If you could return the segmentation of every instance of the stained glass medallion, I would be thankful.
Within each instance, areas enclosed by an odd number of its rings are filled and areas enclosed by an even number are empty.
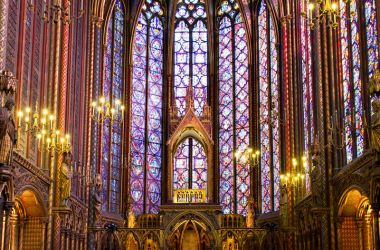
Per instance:
[[[207,76],[208,68],[208,44],[206,11],[204,1],[200,0],[181,0],[177,2],[176,15],[176,19],[174,35],[174,91],[175,103],[177,107],[179,116],[183,116],[186,109],[185,95],[187,89],[190,85],[193,89],[194,108],[196,115],[201,116],[203,112],[203,108],[207,101],[207,96],[208,80]]]
[[[250,132],[249,117],[249,89],[248,54],[248,45],[245,27],[239,9],[238,3],[232,0],[228,0],[222,2],[218,9],[219,41],[218,47],[219,59],[219,143],[220,193],[220,200],[222,207],[224,213],[237,213],[245,215],[250,186],[249,164],[234,160],[233,153],[238,150],[244,151],[250,146],[249,137]]]
[[[136,215],[143,213],[157,213],[161,200],[161,177],[162,155],[162,101],[163,41],[163,26],[162,19],[163,11],[159,1],[146,0],[142,8],[135,31],[132,55],[133,61],[132,84],[131,144],[130,145],[131,167],[130,175],[132,204],[132,209]]]

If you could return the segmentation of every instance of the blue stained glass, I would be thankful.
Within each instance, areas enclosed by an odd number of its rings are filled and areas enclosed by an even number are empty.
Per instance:
[[[174,38],[174,88],[175,104],[178,110],[178,115],[183,116],[186,109],[185,99],[188,86],[193,88],[195,114],[202,116],[204,106],[207,102],[207,91],[208,81],[207,76],[208,46],[206,14],[204,2],[199,0],[195,0],[192,2],[180,1],[177,5]]]
[[[306,166],[303,166],[305,171],[305,177],[306,191],[308,194],[311,190],[309,174],[311,170],[311,155],[310,151],[311,145],[313,145],[314,127],[313,119],[314,119],[313,97],[312,78],[312,69],[311,62],[312,58],[311,49],[311,34],[310,27],[306,19],[301,19],[301,55],[302,77],[303,110],[303,118],[304,146],[304,155],[306,158]],[[308,0],[301,1],[301,10],[306,13],[308,10]]]
[[[249,86],[248,57],[248,47],[245,27],[235,1],[222,2],[219,14],[220,18],[219,27],[219,104],[219,143],[220,147],[219,151],[220,165],[220,199],[222,207],[224,213],[236,213],[245,215],[247,202],[250,191],[250,164],[242,159],[233,160],[233,152],[237,150],[245,152],[250,145],[249,138],[250,129],[249,124]],[[234,175],[236,175],[236,184],[234,181]],[[235,201],[237,205],[235,208]]]
[[[207,158],[206,153],[203,146],[200,142],[193,138],[186,138],[178,146],[174,155],[173,182],[173,186],[174,190],[181,189],[202,189],[207,190]],[[190,172],[191,174],[191,180],[190,177]]]
[[[352,1],[348,2],[340,0],[340,13],[343,17],[340,22],[340,41],[341,67],[340,69],[343,93],[344,130],[345,154],[347,163],[360,156],[364,150],[364,129],[363,122],[364,118],[363,103],[363,89],[367,86],[363,86],[362,71],[363,62],[361,62],[361,58],[362,53],[367,54],[368,70],[368,74],[370,78],[378,66],[378,44],[377,37],[376,16],[375,1],[368,0],[364,1]],[[362,17],[359,12],[361,3],[364,8],[365,31],[366,39],[361,41],[360,34],[361,34],[359,22]],[[365,47],[361,46],[360,42],[365,42]],[[362,50],[366,47],[367,51]]]
[[[377,26],[377,22],[376,13],[377,15],[376,6],[376,1],[374,0],[365,0],[365,18],[366,32],[367,50],[368,66],[369,76],[372,77],[374,73],[374,72],[378,67],[378,57],[379,59],[378,50],[378,41]]]
[[[158,207],[161,201],[161,176],[162,154],[162,86],[163,56],[162,52],[163,48],[163,26],[160,17],[162,13],[161,7],[158,1],[145,1],[144,5],[138,19],[138,23],[135,30],[132,55],[133,61],[132,81],[131,136],[130,152],[131,156],[131,164],[130,179],[131,185],[132,209],[136,215],[143,213],[158,213]]]
[[[259,93],[260,105],[259,109],[260,113],[260,127],[261,159],[260,163],[261,171],[261,198],[262,202],[261,207],[263,213],[279,210],[279,188],[280,154],[280,138],[279,115],[280,111],[279,102],[279,83],[277,39],[271,15],[266,5],[266,1],[262,1],[259,10],[258,22],[259,34]]]
[[[104,68],[103,97],[104,95],[108,102],[113,102],[117,99],[121,99],[122,90],[123,68],[123,60],[124,56],[123,52],[124,42],[124,7],[120,0],[117,0],[114,7],[113,13],[107,24],[106,43],[105,49]],[[102,170],[101,168],[103,184],[103,210],[113,212],[118,212],[120,201],[119,193],[120,189],[121,151],[121,121],[116,119],[112,126],[108,120],[106,120],[103,125],[102,138]]]

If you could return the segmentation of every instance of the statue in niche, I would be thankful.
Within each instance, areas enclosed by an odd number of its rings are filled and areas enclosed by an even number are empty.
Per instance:
[[[71,194],[71,189],[72,169],[72,156],[71,152],[68,152],[63,154],[63,160],[61,168],[60,184],[61,194],[61,199],[62,205],[67,206],[67,202]]]
[[[321,185],[322,175],[320,167],[321,147],[320,149],[319,137],[317,133],[314,138],[314,141],[311,152],[312,154],[312,166],[310,171],[311,187],[312,195],[314,204],[319,205],[321,205],[323,197],[321,196],[322,189]]]
[[[372,102],[373,114],[371,117],[371,148],[377,152],[380,153],[380,100],[375,100]]]
[[[132,210],[133,209],[129,209],[128,218],[128,228],[134,228],[136,224],[136,218]]]
[[[102,179],[100,174],[97,174],[94,183],[95,189],[94,198],[95,216],[95,224],[97,220],[98,221],[99,218],[101,213],[101,208],[102,200],[101,196],[102,186]]]
[[[128,228],[134,228],[136,225],[136,218],[133,212],[132,207],[132,201],[131,197],[128,197],[126,209],[128,213],[127,216],[127,224]]]
[[[252,197],[248,197],[247,206],[247,210],[246,223],[248,228],[253,228],[254,226],[255,209],[255,205],[253,200]]]
[[[10,165],[12,158],[13,147],[17,144],[17,135],[16,126],[12,115],[12,111],[15,105],[13,98],[8,98],[4,106],[0,108],[0,165]]]

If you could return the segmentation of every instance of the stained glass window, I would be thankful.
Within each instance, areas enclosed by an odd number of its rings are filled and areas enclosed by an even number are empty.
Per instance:
[[[207,158],[205,150],[203,146],[199,141],[195,139],[190,137],[185,139],[180,143],[175,152],[174,157],[174,162],[173,187],[175,190],[180,189],[207,189]]]
[[[366,36],[367,48],[368,70],[369,76],[372,77],[376,68],[378,68],[378,57],[379,59],[378,50],[378,42],[377,25],[376,12],[377,14],[376,7],[376,1],[374,0],[366,0],[364,4],[365,14]]]
[[[106,42],[104,64],[104,72],[103,95],[109,102],[114,103],[122,98],[123,80],[124,44],[124,7],[121,1],[117,0],[114,7],[112,15],[108,21],[106,35]],[[108,119],[104,122],[102,134],[102,163],[101,167],[103,190],[103,210],[117,213],[120,205],[120,186],[121,164],[121,121],[119,116],[112,125]]]
[[[218,14],[219,26],[219,143],[220,147],[219,151],[220,167],[220,200],[224,213],[237,213],[245,215],[250,186],[249,163],[240,159],[234,159],[234,152],[238,151],[242,153],[249,148],[249,138],[250,133],[249,118],[249,90],[248,55],[248,44],[244,24],[237,1],[233,0],[228,0],[221,3]]]
[[[304,18],[300,18],[301,26],[300,33],[301,49],[301,72],[302,78],[303,117],[304,158],[306,157],[305,161],[307,165],[301,167],[305,167],[306,173],[310,172],[311,161],[311,157],[310,150],[313,142],[314,132],[314,125],[313,121],[314,117],[313,106],[313,97],[312,74],[312,66],[311,62],[312,58],[311,43],[311,36],[310,27],[308,21]],[[301,7],[301,11],[306,14],[308,10],[308,0],[300,1]],[[309,174],[306,174],[305,183],[306,181],[306,191],[310,193],[310,181]]]
[[[183,116],[186,109],[185,97],[188,86],[193,88],[195,113],[202,116],[204,104],[207,102],[207,66],[208,51],[207,46],[208,44],[207,31],[206,12],[204,0],[178,0],[177,7],[175,15],[176,19],[174,37],[174,88],[175,102],[178,109],[178,115]]]
[[[378,64],[378,49],[375,1],[370,0],[362,1],[353,0],[348,2],[340,0],[340,13],[343,18],[340,21],[339,29],[340,37],[340,42],[341,66],[340,70],[343,93],[343,102],[344,140],[345,157],[347,164],[351,161],[362,154],[364,150],[364,131],[363,122],[364,118],[363,103],[365,102],[362,88],[367,87],[363,83],[363,75],[367,75],[371,77]],[[359,24],[359,20],[365,20],[365,30],[361,30],[361,26]],[[360,13],[360,4],[362,4],[364,11],[364,17]],[[363,62],[361,61],[362,55],[366,55],[368,60]],[[366,63],[368,72],[362,72]],[[361,41],[366,44],[361,46]]]
[[[262,212],[264,213],[278,210],[279,206],[279,191],[280,153],[280,145],[279,106],[280,97],[279,86],[278,54],[277,43],[277,37],[272,16],[267,6],[266,1],[262,1],[259,8],[258,23],[259,61],[259,117],[260,121],[261,169],[261,188]]]
[[[147,0],[142,7],[135,30],[132,54],[133,61],[132,86],[131,140],[130,151],[131,156],[130,191],[132,199],[132,208],[135,214],[148,213],[157,213],[161,198],[161,177],[162,155],[162,94],[163,88],[162,84],[163,64],[163,27],[162,18],[163,12],[159,2]]]

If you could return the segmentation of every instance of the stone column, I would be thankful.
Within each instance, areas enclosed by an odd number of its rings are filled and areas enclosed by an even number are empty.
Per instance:
[[[58,249],[65,250],[65,241],[66,243],[65,239],[66,231],[65,229],[60,229],[60,241],[59,239],[60,243],[60,248]]]
[[[5,205],[4,205],[5,203],[3,199],[1,197],[0,199],[0,224],[1,222],[0,227],[0,239],[2,239],[3,238],[4,230],[3,226],[4,222],[4,209]],[[0,249],[3,249],[4,247],[4,242],[1,241],[0,244]]]
[[[48,218],[45,217],[40,219],[41,220],[42,228],[42,237],[43,235],[42,239],[41,250],[44,250],[46,247],[46,230],[48,222]]]
[[[4,235],[4,250],[6,250],[10,249],[10,214],[12,207],[13,209],[14,203],[15,202],[6,202],[4,203],[5,217]]]
[[[16,242],[15,234],[16,234],[17,217],[11,215],[10,222],[10,238],[11,236],[10,243],[11,249],[17,249]]]
[[[337,248],[338,250],[341,249],[341,233],[342,225],[343,221],[342,218],[338,218],[336,221],[337,233]]]
[[[374,249],[379,250],[380,250],[379,233],[379,204],[373,204],[372,209],[373,222],[372,225],[373,231]]]
[[[23,238],[25,223],[25,219],[20,219],[19,222],[19,236],[18,249],[23,249]]]
[[[363,226],[364,222],[363,219],[359,218],[356,218],[356,222],[359,234],[359,249],[362,250],[364,249],[363,238]]]
[[[369,214],[365,215],[365,224],[366,230],[368,234],[368,237],[366,242],[366,246],[368,246],[368,248],[371,248],[373,240],[373,233],[371,231],[371,216],[372,215]]]

